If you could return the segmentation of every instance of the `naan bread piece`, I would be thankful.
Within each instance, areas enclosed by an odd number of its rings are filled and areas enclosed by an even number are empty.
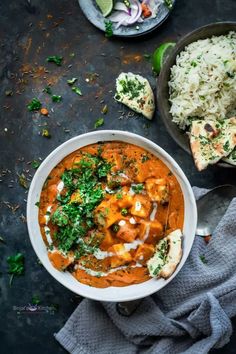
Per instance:
[[[199,171],[203,170],[209,165],[217,163],[220,159],[229,155],[233,150],[236,145],[236,118],[234,117],[219,122],[219,121],[212,119],[203,120],[199,120],[193,121],[190,134],[190,143],[193,156],[194,160],[196,166]]]
[[[179,228],[171,233],[161,240],[159,242],[156,247],[155,255],[147,261],[147,265],[150,275],[153,277],[161,277],[166,279],[170,277],[174,272],[178,265],[182,257],[182,232]]]
[[[148,80],[141,76],[130,72],[126,73],[121,73],[116,80],[116,93],[114,99],[124,104],[136,112],[140,113],[148,119],[151,120],[153,116],[155,110],[155,106],[154,95]]]
[[[234,150],[226,157],[222,159],[223,161],[232,165],[236,165],[236,148],[234,148]]]

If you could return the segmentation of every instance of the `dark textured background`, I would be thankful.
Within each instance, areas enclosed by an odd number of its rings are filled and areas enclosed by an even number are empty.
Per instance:
[[[201,173],[197,172],[190,157],[176,145],[168,135],[157,113],[149,127],[147,120],[138,116],[127,117],[128,110],[114,102],[113,98],[115,79],[121,71],[139,72],[148,77],[155,88],[155,80],[152,75],[150,63],[141,56],[145,53],[151,53],[162,42],[176,40],[188,32],[202,25],[212,22],[226,20],[235,20],[236,8],[236,0],[177,0],[175,8],[168,20],[152,34],[147,37],[127,41],[118,39],[108,40],[84,18],[75,0],[49,0],[45,1],[1,0],[0,7],[0,35],[1,41],[0,72],[0,103],[1,107],[0,146],[1,150],[0,165],[1,180],[0,235],[5,239],[5,243],[0,243],[0,322],[0,353],[61,353],[65,352],[54,339],[53,334],[61,328],[81,299],[56,282],[38,262],[30,243],[24,221],[27,191],[18,184],[17,174],[24,172],[29,181],[34,171],[27,162],[40,158],[44,158],[57,146],[71,137],[92,130],[96,119],[100,117],[103,99],[110,109],[105,117],[104,129],[112,128],[131,131],[146,136],[156,142],[170,153],[184,170],[192,185],[210,187],[224,183],[235,182],[236,170],[213,168]],[[6,258],[18,251],[25,255],[25,275],[14,279],[10,288]],[[33,295],[39,295],[42,306],[52,306],[56,308],[53,314],[46,313],[24,314],[15,310],[14,306],[25,306],[31,302]],[[38,97],[50,111],[50,115],[45,118],[37,113],[33,114],[27,111],[26,105],[32,97]],[[41,91],[49,82],[52,86],[53,92],[63,96],[63,103],[51,103],[50,97]],[[72,92],[65,80],[78,76],[78,84],[84,94],[81,98]],[[61,67],[45,62],[47,55],[63,55],[64,61]],[[234,333],[229,344],[216,353],[235,353],[236,336]],[[47,125],[52,135],[50,140],[39,135],[43,125]],[[98,73],[96,79],[87,83],[85,79],[91,77],[91,73]],[[8,90],[13,90],[13,95],[9,97],[4,94]],[[123,119],[118,119],[121,115],[118,110],[124,112]]]

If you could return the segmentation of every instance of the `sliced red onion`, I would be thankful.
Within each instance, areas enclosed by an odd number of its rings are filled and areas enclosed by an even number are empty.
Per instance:
[[[122,11],[130,15],[129,10],[124,3],[120,2],[116,2],[114,6],[114,10]]]
[[[130,14],[123,10],[124,9],[123,6],[121,7],[122,3],[121,4],[117,6],[121,9],[122,8],[122,10],[117,10],[111,15],[110,15],[108,19],[113,22],[117,23],[116,28],[116,29],[120,27],[122,25],[126,26],[131,25],[138,21],[141,15],[142,11],[141,5],[138,0],[134,0],[130,1],[131,5],[130,10]],[[116,3],[116,5],[118,4],[120,3]]]

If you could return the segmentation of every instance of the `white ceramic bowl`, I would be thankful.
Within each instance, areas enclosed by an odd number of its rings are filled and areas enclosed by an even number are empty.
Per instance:
[[[28,196],[27,209],[27,221],[29,234],[32,245],[38,257],[43,265],[54,278],[73,292],[82,296],[96,300],[117,302],[134,300],[145,297],[156,292],[168,284],[178,273],[184,264],[190,252],[193,242],[195,234],[197,219],[197,212],[195,200],[191,187],[185,175],[179,166],[170,155],[157,145],[144,137],[129,132],[110,130],[104,130],[84,134],[73,138],[67,141],[54,150],[42,163],[35,174],[31,184]],[[87,145],[103,141],[115,141],[121,141],[137,145],[149,151],[162,160],[170,169],[176,177],[181,187],[184,197],[185,208],[183,234],[184,234],[183,245],[183,257],[177,269],[169,279],[152,279],[142,283],[123,287],[110,287],[102,289],[88,286],[83,284],[78,281],[68,272],[61,272],[55,269],[50,262],[47,255],[47,250],[42,238],[38,221],[38,207],[34,204],[39,201],[42,187],[47,177],[51,171],[61,160],[72,152]]]

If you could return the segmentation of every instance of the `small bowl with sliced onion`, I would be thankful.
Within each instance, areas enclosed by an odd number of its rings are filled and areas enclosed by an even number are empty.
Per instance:
[[[27,204],[27,221],[30,240],[39,259],[50,274],[63,285],[75,293],[94,300],[119,302],[133,300],[145,297],[156,292],[168,284],[177,274],[184,264],[190,252],[194,239],[197,220],[197,209],[192,189],[184,173],[172,157],[160,147],[144,137],[125,131],[105,130],[84,134],[68,140],[53,151],[42,163],[36,172],[30,187]]]

